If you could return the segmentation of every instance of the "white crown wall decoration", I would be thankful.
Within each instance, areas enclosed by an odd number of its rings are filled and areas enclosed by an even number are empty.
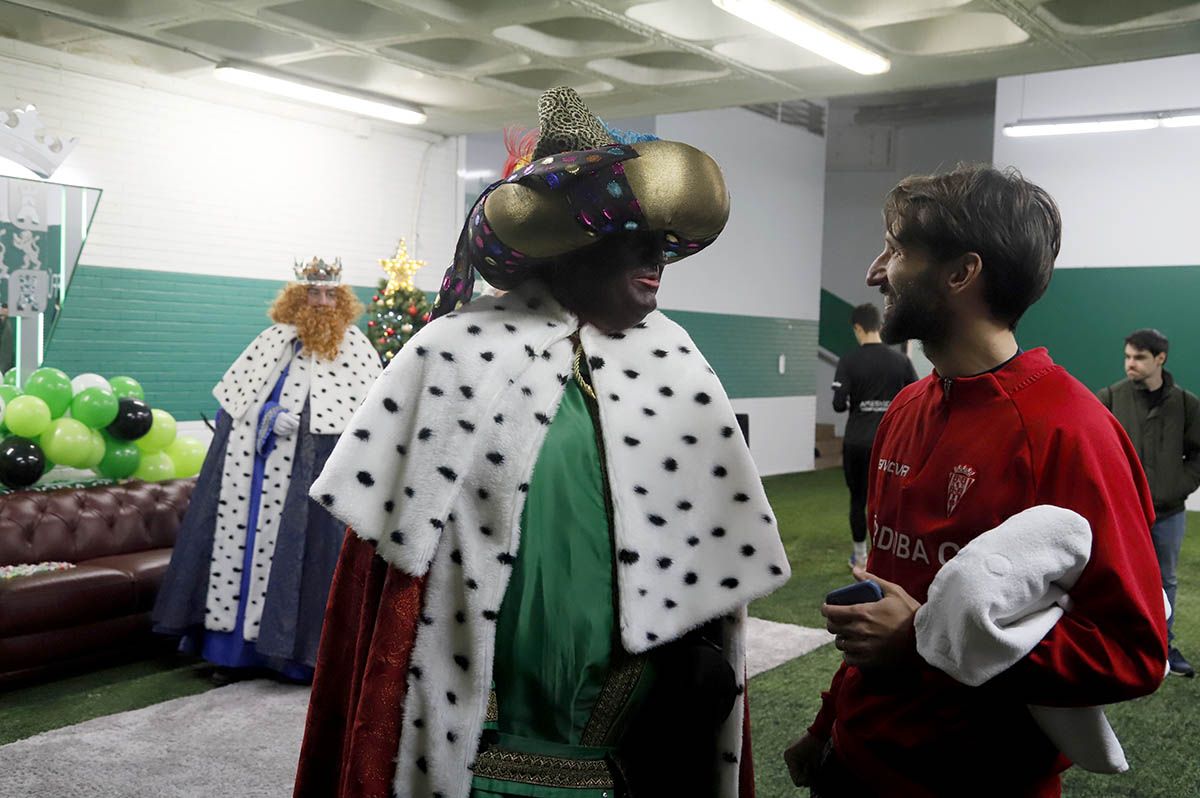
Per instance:
[[[3,111],[0,117],[0,158],[10,160],[31,170],[42,178],[49,178],[68,156],[78,142],[78,138],[63,139],[48,135],[38,116],[35,105],[27,105],[26,107]]]

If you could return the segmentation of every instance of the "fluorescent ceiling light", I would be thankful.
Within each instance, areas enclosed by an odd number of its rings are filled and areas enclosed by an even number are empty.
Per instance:
[[[230,62],[217,65],[214,75],[219,79],[242,86],[359,115],[372,117],[407,125],[418,125],[424,123],[427,117],[419,108],[399,101],[381,98],[373,99],[290,77],[261,66]]]
[[[485,179],[495,177],[497,173],[492,169],[478,169],[476,170],[458,170],[457,175],[461,178],[467,180]]]
[[[1146,112],[1130,114],[1062,118],[1054,119],[1023,120],[1003,126],[1002,133],[1010,137],[1027,137],[1050,136],[1092,133],[1105,133],[1147,130],[1161,127],[1174,128],[1200,125],[1200,109],[1181,109],[1181,110]]]
[[[773,0],[712,0],[713,4],[722,10],[840,65],[860,74],[871,75],[887,72],[892,64],[888,59],[865,47]]]
[[[1165,117],[1160,121],[1163,127],[1171,128],[1195,126],[1200,126],[1200,113],[1183,113],[1185,114],[1175,115]]]

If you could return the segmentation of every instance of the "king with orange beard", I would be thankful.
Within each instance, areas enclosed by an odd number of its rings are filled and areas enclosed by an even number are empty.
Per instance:
[[[221,683],[264,669],[297,681],[311,680],[327,595],[345,527],[308,498],[309,488],[381,369],[380,359],[365,336],[354,324],[364,308],[348,287],[340,284],[341,264],[316,259],[295,267],[296,280],[281,291],[268,313],[274,324],[256,337],[229,368],[213,392],[220,405],[214,437],[181,528],[152,616],[156,632],[181,636],[181,651],[199,654],[217,666],[214,678]]]

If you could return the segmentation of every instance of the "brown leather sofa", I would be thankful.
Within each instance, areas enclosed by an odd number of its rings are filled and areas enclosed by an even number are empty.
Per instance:
[[[61,561],[75,563],[76,568],[0,580],[0,683],[15,681],[45,669],[112,650],[149,637],[149,615],[171,555],[177,532],[194,486],[195,478],[154,483],[139,482],[47,491],[24,491],[0,495],[0,565]]]

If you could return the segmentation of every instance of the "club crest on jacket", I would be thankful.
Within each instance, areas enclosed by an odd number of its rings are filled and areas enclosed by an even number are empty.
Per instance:
[[[976,470],[966,465],[958,465],[953,468],[949,478],[947,504],[947,518],[953,514],[964,495],[975,481]]]

